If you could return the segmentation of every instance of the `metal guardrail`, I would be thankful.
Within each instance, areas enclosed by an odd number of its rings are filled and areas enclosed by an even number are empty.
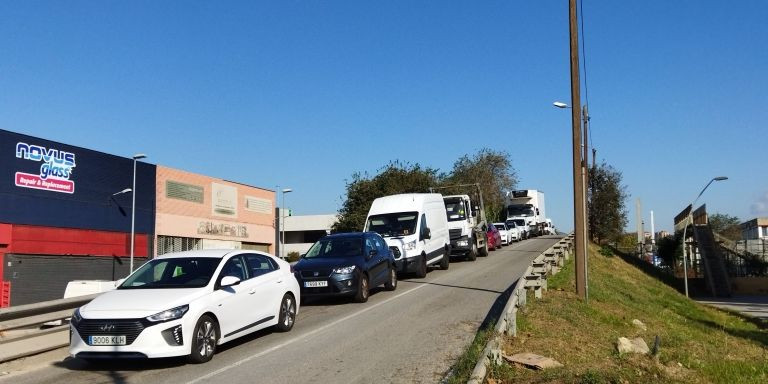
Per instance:
[[[488,342],[476,364],[467,384],[481,384],[485,379],[488,365],[492,363],[497,364],[501,363],[500,341],[502,333],[512,337],[517,335],[517,325],[516,320],[518,309],[525,306],[527,301],[527,290],[533,291],[535,298],[540,299],[547,288],[547,276],[557,274],[573,252],[573,234],[570,234],[535,258],[516,284],[494,330],[495,334]]]
[[[97,294],[55,300],[0,309],[0,363],[44,352],[62,347],[69,344],[69,325],[63,321],[70,317],[75,309],[87,303],[98,295]],[[43,324],[62,320],[62,325],[46,327]]]

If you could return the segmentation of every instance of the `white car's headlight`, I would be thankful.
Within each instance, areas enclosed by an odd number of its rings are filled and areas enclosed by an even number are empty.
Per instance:
[[[458,247],[459,246],[465,247],[469,245],[469,241],[467,240],[459,240],[457,243]]]
[[[416,249],[416,240],[414,240],[412,241],[404,244],[405,251],[406,250],[412,250]]]
[[[352,265],[352,266],[343,267],[341,268],[337,268],[333,269],[333,273],[338,274],[349,274],[353,272],[355,270],[356,266]]]
[[[163,311],[153,315],[147,317],[146,319],[151,322],[164,322],[174,320],[183,317],[185,313],[189,310],[189,305],[184,305],[175,308]]]
[[[71,323],[76,324],[83,320],[81,314],[80,316],[79,308],[76,308],[70,320]]]

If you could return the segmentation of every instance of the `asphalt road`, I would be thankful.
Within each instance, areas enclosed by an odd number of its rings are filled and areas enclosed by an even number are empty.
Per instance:
[[[341,300],[326,300],[303,303],[294,329],[288,333],[261,332],[224,345],[209,363],[198,365],[186,364],[182,358],[144,361],[122,361],[93,365],[68,357],[65,349],[49,353],[50,361],[17,365],[11,368],[0,366],[0,371],[10,372],[0,377],[0,383],[89,383],[345,383],[437,383],[446,375],[457,358],[471,342],[481,324],[495,321],[507,300],[509,290],[524,271],[532,259],[558,241],[560,237],[551,236],[524,241],[508,246],[474,262],[453,261],[447,271],[432,269],[424,279],[408,278],[399,281],[397,291],[374,290],[367,303],[357,304]]]

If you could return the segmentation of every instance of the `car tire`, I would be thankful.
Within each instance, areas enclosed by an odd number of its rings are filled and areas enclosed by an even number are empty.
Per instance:
[[[390,268],[388,281],[386,282],[384,286],[387,291],[392,291],[396,290],[397,286],[397,282],[398,280],[396,271],[394,265]]]
[[[479,255],[484,257],[488,256],[489,252],[488,247],[488,242],[486,242],[486,245],[480,249]]]
[[[418,278],[422,278],[426,277],[427,272],[426,255],[422,255],[420,259],[420,263],[419,266],[416,271],[416,277]]]
[[[467,261],[475,261],[478,255],[478,249],[476,241],[473,237],[471,240],[472,244],[471,243],[471,248],[466,257]]]
[[[287,332],[291,330],[295,322],[296,318],[296,301],[294,297],[290,293],[286,293],[282,298],[279,311],[278,322],[275,327],[276,330],[280,332]]]
[[[367,274],[362,274],[359,280],[357,293],[355,294],[354,301],[360,303],[368,302],[367,301],[370,293],[369,288],[369,282]]]
[[[440,259],[440,268],[444,271],[448,269],[451,265],[451,256],[449,250],[448,252],[448,247],[445,247],[445,252],[442,259]]]
[[[192,336],[192,340],[191,353],[188,358],[190,363],[199,364],[207,362],[211,360],[216,351],[216,345],[218,338],[218,328],[214,319],[208,315],[202,315],[196,324]]]

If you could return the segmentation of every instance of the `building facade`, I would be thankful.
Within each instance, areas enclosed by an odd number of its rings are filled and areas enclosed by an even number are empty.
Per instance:
[[[136,162],[136,187],[133,191],[134,160],[26,135],[0,130],[0,288],[0,308],[61,298],[69,280],[118,280],[130,272],[132,200],[135,191],[135,229],[134,264],[136,268],[155,255],[176,251],[213,248],[254,249],[275,253],[275,191],[264,189],[142,162]]]
[[[742,236],[742,240],[755,240],[768,239],[768,218],[755,218],[741,224]]]
[[[79,279],[104,279],[113,280],[125,276],[129,270],[132,191],[124,191],[133,185],[133,159],[121,157],[25,135],[0,130],[0,267],[0,306],[25,304],[62,297],[68,281]],[[141,264],[153,251],[155,200],[155,165],[139,162],[136,169],[135,262]]]
[[[198,249],[251,249],[274,253],[274,239],[275,229],[274,218],[275,192],[268,190],[174,169],[157,166],[157,186],[156,247],[158,255],[165,253]]]

